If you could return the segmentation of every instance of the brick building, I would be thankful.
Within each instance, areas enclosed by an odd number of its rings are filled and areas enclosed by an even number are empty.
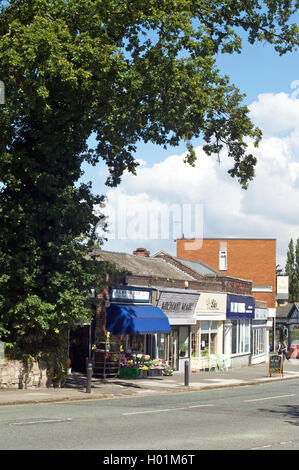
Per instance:
[[[256,300],[267,302],[268,309],[275,309],[276,295],[276,239],[255,239],[233,238],[206,238],[200,243],[194,243],[194,240],[182,239],[177,239],[177,257],[180,258],[193,261],[200,261],[208,265],[217,270],[224,275],[253,281],[252,282],[252,294]],[[192,243],[196,249],[192,250]]]
[[[153,256],[144,248],[137,248],[133,254],[95,250],[92,254],[98,262],[111,263],[119,267],[120,271],[110,276],[109,284],[114,287],[123,286],[124,290],[134,287],[146,289],[150,287],[151,295],[151,304],[166,312],[172,332],[167,336],[157,333],[154,338],[149,335],[144,335],[135,334],[126,339],[126,348],[133,350],[138,343],[138,349],[154,358],[157,352],[159,358],[168,360],[175,370],[182,370],[186,359],[190,359],[192,370],[207,367],[207,354],[223,353],[224,324],[226,317],[226,302],[227,296],[233,293],[241,300],[251,297],[252,285],[251,281],[227,276],[201,262],[192,262],[180,259],[162,251]],[[95,317],[95,331],[101,322],[101,312]],[[103,309],[103,318],[105,313]]]

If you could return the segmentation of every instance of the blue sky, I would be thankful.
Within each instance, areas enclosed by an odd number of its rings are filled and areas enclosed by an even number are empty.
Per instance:
[[[111,189],[105,186],[105,166],[102,162],[95,167],[87,165],[83,167],[85,174],[81,181],[92,181],[94,192],[108,195],[107,215],[115,210],[117,201],[127,198],[129,206],[136,208],[135,219],[144,208],[148,215],[162,206],[189,204],[192,210],[201,204],[203,216],[203,227],[200,235],[206,237],[234,237],[277,238],[277,263],[284,267],[287,245],[290,238],[299,238],[299,228],[297,218],[299,211],[299,194],[297,194],[297,180],[299,157],[299,121],[297,124],[297,110],[299,120],[299,92],[297,98],[296,91],[299,87],[299,51],[279,56],[271,46],[260,44],[252,46],[243,41],[243,53],[231,55],[227,54],[218,57],[217,64],[222,73],[229,75],[230,79],[246,96],[244,102],[252,111],[252,119],[263,131],[264,137],[258,153],[260,164],[256,179],[246,192],[241,190],[237,181],[227,176],[228,162],[223,157],[221,165],[210,158],[201,157],[199,166],[191,170],[180,166],[181,180],[174,173],[175,166],[179,166],[186,148],[184,142],[178,147],[165,150],[160,146],[140,143],[135,157],[143,161],[137,176],[125,175],[119,188]],[[153,253],[161,249],[175,254],[175,245],[172,232],[168,238],[152,239],[148,234],[142,239],[139,229],[139,238],[127,236],[122,238],[114,235],[103,245],[103,249],[132,253],[133,249],[140,246],[145,246]],[[208,197],[210,191],[209,182],[213,183],[213,195]],[[200,141],[197,141],[198,151],[201,155]],[[216,197],[221,188],[222,196]],[[126,218],[134,217],[133,211]],[[294,89],[290,85],[297,80]],[[233,213],[233,223],[229,222]],[[169,180],[165,174],[169,173]],[[139,223],[143,222],[139,216]]]

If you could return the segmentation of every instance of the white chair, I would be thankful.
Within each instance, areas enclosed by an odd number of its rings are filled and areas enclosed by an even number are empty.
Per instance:
[[[213,370],[214,369],[216,373],[219,369],[219,367],[216,355],[215,354],[211,354],[209,357],[209,371]]]
[[[220,358],[222,365],[222,370],[228,371],[229,365],[229,360],[228,356],[224,354],[220,354]]]
[[[220,371],[224,371],[224,362],[222,356],[223,355],[216,355],[218,366],[218,370]]]

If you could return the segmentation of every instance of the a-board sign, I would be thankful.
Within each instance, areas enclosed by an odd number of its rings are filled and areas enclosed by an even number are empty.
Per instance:
[[[283,376],[283,355],[273,354],[269,356],[269,368],[268,375],[270,376],[274,374],[281,374],[279,375]]]

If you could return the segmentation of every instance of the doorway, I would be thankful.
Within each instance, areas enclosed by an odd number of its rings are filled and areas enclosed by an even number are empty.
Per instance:
[[[169,348],[169,361],[170,365],[173,370],[178,370],[179,368],[178,355],[179,333],[179,329],[177,328],[172,328],[171,331],[170,335]]]

